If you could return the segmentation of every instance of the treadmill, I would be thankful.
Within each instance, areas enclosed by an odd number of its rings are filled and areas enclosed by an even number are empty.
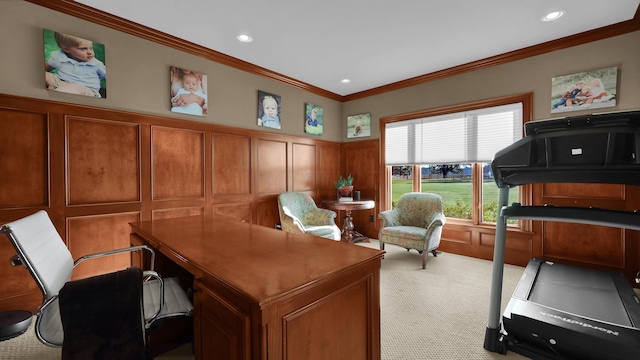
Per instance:
[[[640,111],[626,111],[552,119],[525,123],[525,137],[497,153],[491,164],[499,192],[500,215],[497,219],[488,325],[485,333],[484,348],[489,351],[505,354],[509,350],[534,359],[640,359],[640,302],[628,281],[621,273],[588,269],[554,263],[538,258],[530,260],[502,316],[500,316],[507,218],[546,221],[557,221],[601,225],[636,230],[640,230],[640,213],[606,209],[552,206],[525,206],[515,203],[508,207],[509,188],[521,185],[546,182],[567,183],[602,183],[640,185]]]

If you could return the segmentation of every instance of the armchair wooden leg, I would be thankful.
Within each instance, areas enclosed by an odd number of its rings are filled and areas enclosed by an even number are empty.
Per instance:
[[[425,269],[426,268],[426,264],[427,256],[428,252],[427,251],[423,251],[422,254],[422,269]]]
[[[437,257],[437,252],[435,249],[431,251],[434,257]]]

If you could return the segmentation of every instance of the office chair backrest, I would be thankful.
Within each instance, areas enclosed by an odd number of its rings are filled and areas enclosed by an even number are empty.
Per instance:
[[[45,301],[52,297],[57,296],[59,291],[70,278],[73,270],[73,258],[49,217],[45,211],[41,210],[34,214],[18,220],[5,224],[0,231],[8,237],[17,252],[19,259],[31,273],[41,289],[43,293]]]

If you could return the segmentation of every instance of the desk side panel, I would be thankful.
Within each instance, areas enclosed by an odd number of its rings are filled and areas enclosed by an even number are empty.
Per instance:
[[[264,309],[272,321],[269,327],[269,358],[292,359],[380,359],[380,321],[379,282],[380,260],[379,258],[338,273],[327,280],[309,287],[303,292],[279,302],[273,309]]]
[[[194,340],[196,359],[219,359],[238,360],[251,358],[251,337],[250,333],[251,323],[251,317],[233,304],[222,298],[197,281],[195,283],[194,306],[195,310],[194,319],[195,332],[198,336]]]

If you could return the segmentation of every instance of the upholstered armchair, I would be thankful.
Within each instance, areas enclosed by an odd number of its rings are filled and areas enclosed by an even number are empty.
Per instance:
[[[446,220],[443,210],[442,196],[436,194],[412,192],[404,194],[399,198],[396,208],[381,212],[378,217],[382,220],[382,226],[378,235],[381,251],[386,243],[392,244],[404,247],[408,250],[415,249],[422,255],[422,268],[425,269],[426,265],[427,253],[432,252],[433,256],[437,256],[436,250],[439,245],[443,226]]]
[[[317,207],[313,199],[308,195],[304,193],[290,192],[286,192],[278,195],[278,202],[281,225],[283,231],[294,233],[307,233],[334,240],[341,240],[341,231],[335,223],[336,214],[334,211],[320,208]]]

